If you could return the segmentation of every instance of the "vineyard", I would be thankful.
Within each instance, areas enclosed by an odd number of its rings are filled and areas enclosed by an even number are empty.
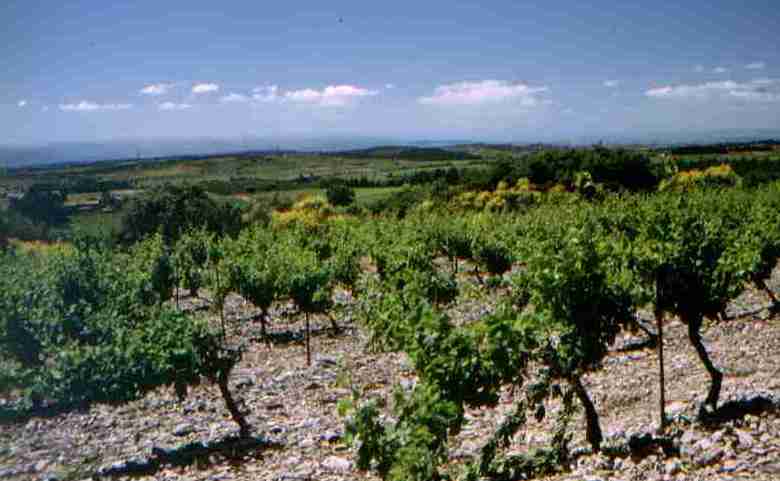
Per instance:
[[[15,449],[0,447],[0,461],[11,465],[0,478],[21,479],[57,472],[57,479],[121,476],[175,477],[189,472],[193,479],[260,479],[254,469],[282,456],[289,467],[278,467],[272,479],[322,479],[315,470],[296,472],[304,464],[301,454],[312,448],[286,432],[319,429],[319,421],[270,422],[292,402],[326,413],[328,431],[311,443],[328,445],[327,468],[335,480],[362,476],[393,480],[509,480],[573,474],[586,459],[625,460],[651,456],[661,464],[680,459],[675,475],[711,466],[685,454],[680,438],[691,429],[722,431],[745,421],[735,400],[733,368],[723,369],[720,357],[704,339],[714,329],[726,339],[767,347],[758,356],[775,355],[777,302],[772,274],[780,259],[780,183],[752,187],[672,189],[656,193],[591,193],[580,178],[581,192],[537,192],[501,185],[475,208],[477,194],[448,203],[423,202],[398,216],[350,216],[312,198],[229,236],[198,229],[160,233],[118,248],[86,235],[44,254],[4,252],[0,269],[0,437],[7,446],[41,423],[78,422],[111,410],[133,414],[151,403],[185,423],[173,429],[193,442],[175,448],[144,447],[144,422],[99,454],[73,454],[78,459],[48,459],[39,470],[33,458],[22,464]],[[592,388],[597,375],[640,391],[653,411],[641,413],[644,430],[618,436],[604,424],[622,416],[620,402],[606,410]],[[765,411],[778,411],[777,383],[753,401]],[[670,379],[697,378],[686,394],[663,381],[671,368],[676,372]],[[744,336],[738,326],[754,326],[758,315],[769,316],[767,331]],[[480,416],[492,418],[464,450],[464,439]],[[679,350],[694,353],[696,362],[679,371]],[[682,409],[673,401],[684,395],[692,404]]]

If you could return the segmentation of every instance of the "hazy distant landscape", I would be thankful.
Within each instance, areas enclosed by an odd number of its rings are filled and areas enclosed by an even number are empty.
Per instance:
[[[131,159],[143,159],[192,155],[198,156],[253,151],[272,151],[277,150],[300,151],[334,151],[365,148],[381,145],[436,146],[441,147],[472,143],[503,143],[530,144],[539,142],[564,146],[580,146],[603,142],[608,144],[625,145],[645,144],[655,146],[726,142],[744,142],[780,138],[780,129],[735,129],[719,131],[686,131],[637,134],[604,134],[600,136],[583,136],[567,138],[560,138],[541,136],[537,138],[532,137],[520,142],[492,142],[488,139],[413,140],[394,138],[347,137],[323,138],[289,138],[265,139],[250,137],[235,139],[184,139],[123,141],[119,140],[103,142],[65,142],[36,146],[0,146],[0,164],[9,167],[42,165],[57,163],[75,163]]]

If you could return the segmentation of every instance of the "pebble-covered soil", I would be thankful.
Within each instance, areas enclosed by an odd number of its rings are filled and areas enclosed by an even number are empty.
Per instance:
[[[337,402],[356,389],[365,396],[389,400],[396,384],[408,389],[414,384],[414,375],[403,354],[377,354],[366,350],[367,336],[351,319],[348,307],[341,316],[342,333],[334,334],[327,319],[314,320],[313,363],[307,367],[300,333],[302,323],[282,309],[275,312],[270,332],[293,334],[270,346],[259,340],[259,325],[245,320],[254,312],[239,298],[230,298],[228,320],[232,340],[245,340],[250,348],[232,375],[231,388],[240,400],[261,443],[252,450],[211,452],[179,467],[163,462],[157,471],[134,477],[151,480],[318,480],[376,479],[374,475],[355,470],[352,453],[342,442],[343,420],[337,415]],[[186,401],[180,403],[172,389],[159,389],[141,400],[117,407],[97,405],[86,411],[33,418],[24,422],[0,425],[0,481],[25,479],[80,480],[133,468],[142,469],[149,460],[185,445],[212,447],[237,433],[215,386],[204,385],[191,389]],[[755,413],[708,428],[695,421],[699,402],[704,398],[709,379],[687,340],[685,326],[671,319],[666,328],[667,413],[675,420],[668,431],[681,455],[666,458],[660,450],[635,457],[610,457],[604,454],[580,456],[569,471],[548,478],[558,480],[780,480],[780,411]],[[715,362],[726,374],[720,403],[762,397],[780,407],[780,316],[770,316],[760,307],[769,304],[764,293],[750,291],[731,306],[727,313],[738,318],[706,327],[703,338]],[[598,409],[608,444],[625,443],[632,434],[653,432],[657,425],[658,405],[657,355],[655,349],[619,350],[638,338],[621,337],[600,371],[587,376],[586,383]],[[468,424],[452,443],[451,457],[454,464],[475,455],[487,435],[511,406],[513,393],[506,391],[498,408],[468,412]],[[551,421],[532,424],[519,436],[513,450],[545,442],[552,426]],[[463,317],[475,317],[489,308],[490,300],[464,302]],[[586,447],[581,431],[577,429],[572,448]],[[189,307],[198,306],[199,300],[186,300]]]

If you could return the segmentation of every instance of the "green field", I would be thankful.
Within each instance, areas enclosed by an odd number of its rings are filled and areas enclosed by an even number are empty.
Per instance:
[[[195,159],[187,158],[110,162],[98,162],[89,164],[16,169],[0,177],[0,192],[24,191],[34,185],[64,186],[68,194],[66,205],[71,210],[70,226],[91,232],[112,231],[118,227],[121,209],[105,213],[98,204],[103,189],[122,198],[122,203],[147,189],[167,183],[197,185],[211,194],[214,198],[246,205],[257,202],[277,204],[294,202],[305,195],[324,195],[325,183],[337,179],[364,179],[373,186],[356,188],[356,205],[363,206],[389,198],[401,188],[394,180],[417,173],[452,168],[463,170],[480,168],[494,159],[482,152],[481,157],[441,150],[409,150],[385,148],[343,154],[276,153],[267,155],[215,156]]]
[[[66,179],[72,181],[87,179],[99,181],[125,182],[139,188],[145,188],[165,182],[200,182],[252,180],[261,188],[277,184],[286,188],[294,188],[296,183],[322,179],[365,177],[371,179],[384,179],[391,175],[403,175],[422,170],[452,167],[465,168],[482,165],[482,160],[477,158],[462,160],[457,158],[428,160],[415,158],[393,157],[349,156],[295,153],[286,154],[231,156],[217,156],[200,159],[189,159],[143,160],[112,163],[102,162],[89,164],[29,169],[18,169],[0,178],[0,187],[27,186],[36,183],[58,183]]]
[[[151,188],[165,184],[198,186],[215,198],[245,207],[254,204],[276,207],[291,205],[305,195],[323,195],[328,184],[338,179],[353,182],[356,207],[363,208],[389,201],[407,184],[430,185],[449,171],[457,171],[462,178],[503,165],[508,169],[500,174],[516,178],[528,175],[528,160],[540,155],[544,161],[546,153],[567,152],[567,149],[490,145],[454,146],[448,149],[428,149],[388,147],[337,153],[272,152],[266,153],[108,162],[13,169],[0,176],[0,198],[7,192],[22,192],[34,185],[65,189],[68,195],[65,205],[69,210],[69,226],[92,232],[117,230],[123,206],[133,197]],[[724,163],[733,166],[736,173],[752,185],[780,178],[780,153],[774,148],[714,151],[701,153],[635,146],[620,149],[628,155],[642,155],[650,164],[660,165],[671,161],[678,170],[703,169]],[[552,158],[564,183],[569,183],[583,166],[567,165],[565,156]],[[98,203],[103,192],[108,192],[120,199],[121,207],[106,209]],[[570,152],[586,153],[589,149],[577,149]]]

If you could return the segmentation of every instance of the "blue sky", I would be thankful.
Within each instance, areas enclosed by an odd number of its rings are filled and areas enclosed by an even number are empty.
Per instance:
[[[105,141],[113,139],[199,137],[322,137],[340,135],[523,141],[565,139],[571,136],[682,130],[780,128],[780,15],[776,0],[598,1],[593,0],[391,1],[172,1],[4,1],[0,7],[4,28],[0,30],[0,144],[32,144],[59,141]]]

